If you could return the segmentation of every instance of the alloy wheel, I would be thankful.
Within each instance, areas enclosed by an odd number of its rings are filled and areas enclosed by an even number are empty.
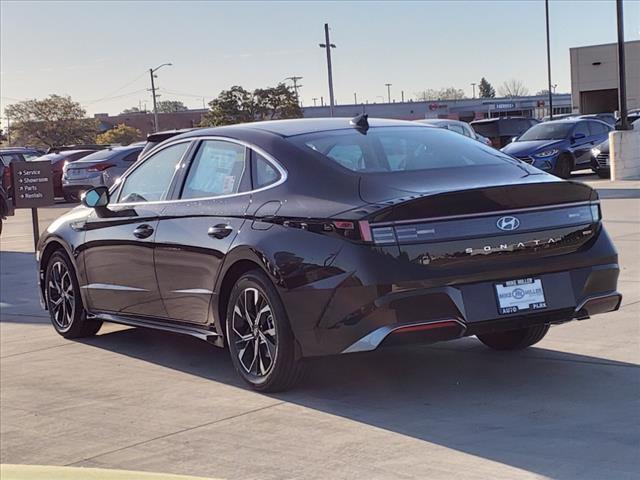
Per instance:
[[[271,307],[265,295],[256,288],[246,288],[239,295],[233,309],[231,326],[233,339],[237,356],[241,366],[247,374],[257,377],[265,377],[272,369],[276,358],[278,345],[274,319]]]
[[[52,265],[47,288],[47,296],[49,304],[49,308],[52,313],[52,318],[61,331],[67,331],[71,326],[75,312],[75,295],[71,275],[67,266],[61,261],[57,261]]]

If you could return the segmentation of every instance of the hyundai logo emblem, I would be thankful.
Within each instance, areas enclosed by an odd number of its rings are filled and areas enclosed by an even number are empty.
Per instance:
[[[499,218],[496,225],[499,229],[505,231],[513,231],[519,228],[520,222],[518,218],[511,216],[507,216]]]

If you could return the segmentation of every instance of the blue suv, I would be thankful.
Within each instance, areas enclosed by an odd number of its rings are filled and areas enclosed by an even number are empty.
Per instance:
[[[603,121],[592,119],[569,118],[561,120],[544,122],[533,126],[509,144],[502,148],[501,151],[543,170],[562,178],[568,178],[572,171],[591,167],[591,149],[606,140],[612,127]]]

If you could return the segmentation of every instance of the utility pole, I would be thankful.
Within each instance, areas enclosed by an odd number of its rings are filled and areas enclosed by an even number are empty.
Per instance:
[[[357,101],[357,95],[355,91],[354,94],[354,104],[355,104],[359,103]]]
[[[621,123],[619,129],[622,130],[630,130],[627,115],[626,81],[625,49],[624,40],[623,6],[622,0],[616,0],[617,24],[617,37],[618,59],[618,81],[619,103],[619,111]]]
[[[404,91],[402,89],[401,94],[401,100],[404,104],[405,100],[404,95]]]
[[[291,76],[293,77],[288,77],[284,80],[291,80],[293,84],[293,88],[295,93],[296,98],[296,102],[299,104],[300,102],[299,97],[299,93],[298,89],[302,87],[302,85],[298,85],[298,83],[296,83],[304,77],[300,76]]]
[[[318,45],[322,48],[325,48],[326,52],[327,61],[328,79],[329,88],[330,110],[330,116],[333,117],[334,115],[334,107],[335,103],[334,99],[333,82],[332,75],[331,52],[331,48],[336,48],[335,44],[330,43],[329,31],[329,27],[328,23],[324,23],[325,39],[325,43],[321,43]]]
[[[473,93],[472,98],[475,99],[476,97],[475,89],[476,85],[476,83],[471,83],[473,89]]]
[[[154,132],[157,132],[159,129],[158,119],[157,102],[157,97],[155,84],[154,79],[158,77],[156,77],[155,72],[164,66],[171,66],[173,63],[166,63],[154,68],[149,69],[150,76],[151,80],[151,89],[153,98],[154,118]]]
[[[320,98],[321,106],[324,106],[324,98],[322,95]]]
[[[316,97],[312,98],[314,105],[315,106],[317,105],[317,101],[318,99],[319,98]]]
[[[386,88],[387,86],[388,99],[388,103],[391,103],[390,89],[391,83],[385,83]]]
[[[551,72],[550,44],[550,38],[549,15],[549,0],[545,0],[545,7],[546,29],[547,55],[548,79],[548,86],[549,108],[549,116],[550,120],[553,120],[553,97],[552,93]]]

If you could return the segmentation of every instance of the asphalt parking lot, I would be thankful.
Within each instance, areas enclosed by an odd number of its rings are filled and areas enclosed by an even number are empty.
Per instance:
[[[561,479],[637,478],[640,463],[640,182],[612,182],[585,175],[575,177],[596,187],[601,194],[605,224],[618,249],[622,271],[619,286],[625,300],[619,312],[558,326],[536,347],[516,354],[491,351],[472,338],[434,345],[313,360],[307,379],[293,392],[268,396],[247,390],[235,374],[226,352],[192,338],[106,324],[96,338],[68,342],[54,333],[46,313],[39,307],[29,211],[20,211],[6,222],[0,243],[0,355],[0,463],[62,465],[164,472],[235,479],[327,478],[502,479],[551,477]],[[39,212],[43,226],[69,207],[62,204]]]

